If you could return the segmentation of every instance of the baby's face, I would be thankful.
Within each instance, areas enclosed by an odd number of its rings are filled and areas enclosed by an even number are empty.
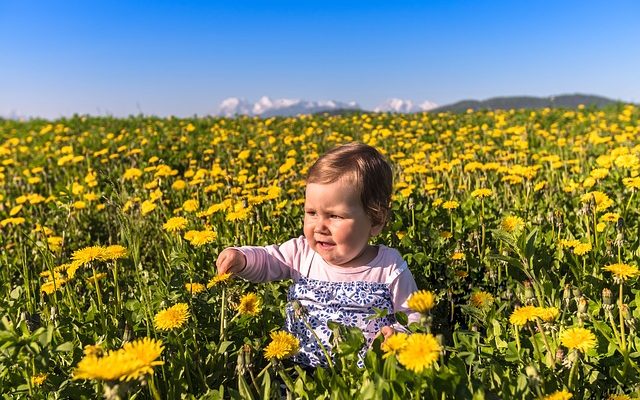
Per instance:
[[[305,205],[304,234],[311,247],[328,263],[335,266],[348,267],[360,266],[372,260],[377,253],[375,249],[368,245],[369,238],[378,234],[383,226],[373,226],[363,207],[359,194],[354,185],[347,180],[339,180],[328,184],[309,183],[306,188]]]

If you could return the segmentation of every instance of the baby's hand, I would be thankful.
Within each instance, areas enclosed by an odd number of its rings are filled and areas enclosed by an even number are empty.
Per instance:
[[[394,334],[397,332],[390,326],[385,326],[381,328],[380,332],[384,337],[385,342],[388,339]]]
[[[246,259],[244,255],[239,251],[235,249],[229,248],[225,248],[219,255],[216,261],[216,266],[219,274],[230,273],[238,273],[242,271],[246,265]]]

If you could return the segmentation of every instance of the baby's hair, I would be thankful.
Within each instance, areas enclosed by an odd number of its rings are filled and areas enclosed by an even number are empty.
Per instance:
[[[355,186],[359,192],[364,209],[374,226],[386,223],[389,216],[393,180],[391,167],[382,155],[374,147],[361,143],[350,143],[333,148],[318,158],[308,171],[306,183],[328,184],[333,183],[341,179],[346,179]]]

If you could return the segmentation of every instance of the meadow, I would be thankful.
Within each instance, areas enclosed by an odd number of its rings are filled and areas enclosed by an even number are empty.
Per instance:
[[[291,118],[121,118],[78,116],[58,120],[0,121],[0,394],[6,399],[29,398],[138,399],[217,398],[468,399],[622,399],[637,398],[640,387],[639,287],[640,229],[637,192],[640,188],[640,107],[622,104],[604,109],[580,108],[449,113],[316,115]],[[420,289],[410,304],[424,317],[388,341],[376,340],[359,367],[358,352],[364,341],[359,331],[333,325],[335,346],[331,366],[310,373],[288,361],[298,343],[283,331],[288,282],[254,284],[215,272],[215,258],[225,246],[277,244],[302,234],[305,171],[320,154],[335,145],[359,140],[377,147],[393,163],[395,184],[391,221],[374,242],[397,248],[406,258]]]

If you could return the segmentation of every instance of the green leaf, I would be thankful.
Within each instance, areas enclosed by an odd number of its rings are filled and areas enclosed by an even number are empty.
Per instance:
[[[55,351],[58,352],[69,352],[73,351],[74,347],[73,343],[69,341],[64,343],[56,347]]]
[[[238,378],[238,389],[240,394],[243,399],[254,399],[254,396],[250,388],[243,375],[239,375]]]
[[[263,395],[263,400],[267,400],[270,398],[271,390],[271,379],[270,375],[268,371],[265,372],[262,383]]]
[[[222,354],[227,350],[229,346],[233,344],[233,342],[231,341],[225,341],[221,343],[220,344],[218,348],[218,354]]]

